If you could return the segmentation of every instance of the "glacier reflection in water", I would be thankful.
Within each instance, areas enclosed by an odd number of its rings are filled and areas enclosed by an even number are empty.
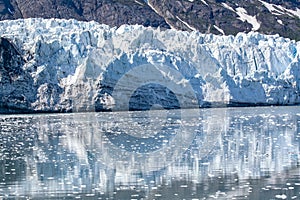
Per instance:
[[[183,120],[181,110],[137,112],[99,113],[84,113],[37,115],[0,115],[0,198],[33,198],[37,199],[47,197],[55,199],[75,198],[90,199],[206,199],[212,198],[223,199],[235,198],[240,199],[255,199],[300,198],[300,173],[299,169],[300,145],[300,107],[273,107],[263,108],[227,108],[192,110],[187,110]]]

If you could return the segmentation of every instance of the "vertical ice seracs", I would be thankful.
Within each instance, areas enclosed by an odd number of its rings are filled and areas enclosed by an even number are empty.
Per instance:
[[[300,43],[277,35],[265,35],[257,33],[240,33],[235,36],[218,36],[210,34],[202,34],[195,31],[191,33],[172,30],[163,31],[137,25],[133,26],[123,25],[118,28],[113,28],[93,22],[80,22],[75,20],[39,19],[25,19],[27,20],[5,21],[0,22],[0,36],[8,39],[19,54],[15,57],[22,57],[25,63],[17,66],[25,73],[15,78],[10,85],[3,86],[4,74],[0,81],[3,87],[0,92],[0,106],[6,107],[18,102],[15,108],[24,108],[24,106],[33,111],[44,111],[105,110],[113,108],[115,103],[112,95],[114,87],[127,72],[141,65],[151,65],[157,68],[164,66],[171,70],[160,70],[161,76],[171,79],[173,69],[183,76],[183,81],[179,81],[169,84],[179,84],[185,92],[185,85],[190,85],[198,101],[197,106],[208,106],[240,104],[268,105],[277,104],[295,104],[300,103],[300,66],[299,61]],[[150,90],[155,98],[165,99],[171,108],[176,105],[175,99],[166,99],[166,90],[151,88],[137,90],[136,97],[132,97],[131,102],[141,105],[150,102],[141,98]],[[17,98],[11,91],[19,87],[18,81],[23,80],[25,75],[33,80],[26,85],[34,95],[24,94],[24,98]],[[130,78],[128,84],[140,84],[142,89],[143,83],[141,73],[147,73],[142,71]],[[149,73],[149,78],[155,83],[156,77]],[[11,103],[7,106],[6,101],[11,98]]]

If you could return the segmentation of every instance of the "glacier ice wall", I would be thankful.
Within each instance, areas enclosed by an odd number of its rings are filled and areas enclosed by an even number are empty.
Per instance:
[[[1,70],[0,79],[0,107],[7,111],[16,110],[43,111],[50,112],[54,111],[131,110],[158,108],[176,108],[235,105],[284,105],[300,103],[300,43],[274,35],[270,36],[252,32],[247,34],[241,33],[236,36],[219,36],[194,32],[190,33],[172,30],[163,31],[137,25],[133,26],[125,25],[118,28],[113,28],[93,22],[79,22],[75,20],[39,19],[24,19],[26,20],[4,21],[0,22],[0,36],[11,43],[13,50],[7,63],[5,53],[8,48],[0,44],[0,66]],[[15,68],[22,72],[12,77]],[[16,64],[15,59],[23,60]]]

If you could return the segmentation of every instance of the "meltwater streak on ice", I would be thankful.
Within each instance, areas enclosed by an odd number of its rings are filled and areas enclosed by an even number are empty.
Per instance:
[[[0,91],[1,102],[18,109],[26,107],[30,110],[49,111],[75,111],[110,110],[114,103],[112,96],[112,89],[117,80],[131,68],[146,64],[167,66],[177,71],[185,77],[179,84],[188,83],[193,87],[200,106],[224,105],[237,103],[254,104],[294,104],[299,103],[300,74],[299,59],[300,43],[276,35],[270,36],[252,32],[248,34],[241,33],[236,36],[219,36],[194,32],[190,33],[172,30],[162,31],[158,29],[124,25],[118,28],[113,28],[93,22],[79,22],[75,20],[39,19],[24,19],[26,20],[6,21],[0,22],[0,35],[10,40],[26,62],[21,68],[24,73],[17,77],[8,76],[13,72],[4,73],[1,82],[3,87]],[[18,95],[14,92],[16,88],[29,88],[26,93]],[[155,94],[164,98],[164,93]],[[144,104],[136,99],[137,103]],[[139,78],[135,76],[132,80]]]

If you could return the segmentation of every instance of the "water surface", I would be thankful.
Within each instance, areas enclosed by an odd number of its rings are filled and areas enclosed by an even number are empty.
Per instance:
[[[257,108],[227,108],[192,110],[180,110],[107,113],[82,113],[38,115],[0,115],[0,199],[161,199],[300,199],[300,107],[261,107]]]

